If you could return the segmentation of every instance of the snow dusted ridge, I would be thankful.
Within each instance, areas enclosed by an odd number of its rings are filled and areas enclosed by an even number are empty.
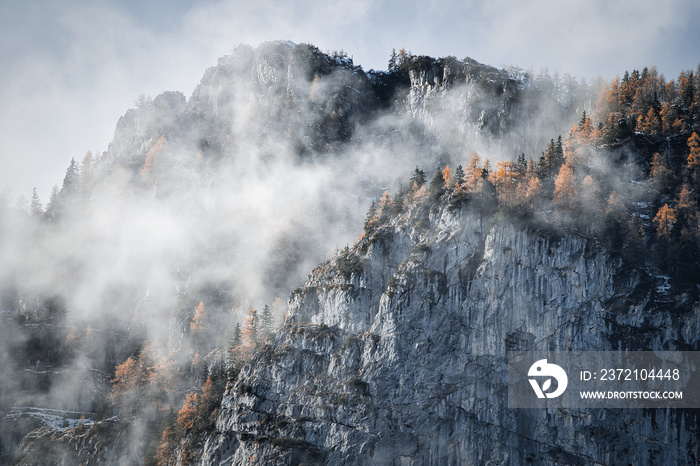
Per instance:
[[[94,425],[95,421],[91,419],[94,413],[70,411],[55,409],[32,407],[13,407],[8,409],[2,419],[3,423],[10,421],[16,421],[22,418],[28,419],[40,422],[43,426],[62,431],[68,429],[76,427],[79,425],[88,426]]]

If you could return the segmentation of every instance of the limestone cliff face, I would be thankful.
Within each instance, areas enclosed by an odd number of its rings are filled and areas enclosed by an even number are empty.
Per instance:
[[[409,72],[410,86],[406,100],[406,110],[409,115],[424,120],[428,126],[439,124],[441,128],[453,126],[461,133],[473,133],[494,136],[502,136],[514,126],[522,110],[516,104],[523,94],[524,82],[511,77],[504,71],[480,64],[470,59],[460,61],[450,58],[436,60],[426,58],[418,62]]]
[[[301,154],[329,151],[329,147],[350,137],[354,125],[366,118],[373,100],[368,80],[363,71],[344,56],[330,56],[309,45],[299,45],[288,42],[269,42],[255,48],[241,45],[232,53],[219,59],[216,65],[208,69],[188,100],[179,92],[165,92],[151,101],[144,101],[126,113],[119,121],[107,154],[110,162],[138,169],[143,166],[148,152],[162,136],[179,151],[219,156],[239,156],[247,146],[262,149],[286,139]]]
[[[699,444],[688,415],[671,411],[613,410],[515,410],[507,408],[506,351],[515,349],[600,350],[625,348],[685,348],[698,346],[698,308],[674,316],[659,309],[651,313],[652,292],[635,290],[642,297],[631,305],[630,297],[640,282],[639,275],[624,273],[621,261],[612,258],[594,241],[572,233],[546,234],[497,216],[490,218],[468,209],[414,207],[357,244],[353,250],[319,266],[291,297],[291,311],[273,343],[252,360],[226,392],[217,422],[218,433],[207,439],[201,464],[507,464],[696,464]],[[657,331],[649,331],[648,322],[667,322]]]

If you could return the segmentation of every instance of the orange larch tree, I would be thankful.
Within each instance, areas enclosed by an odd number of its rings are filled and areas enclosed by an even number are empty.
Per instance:
[[[553,195],[553,200],[555,205],[562,210],[570,212],[574,209],[577,203],[576,194],[576,179],[572,168],[567,164],[561,165],[561,167],[555,181],[555,187]]]
[[[694,186],[699,186],[700,180],[700,138],[696,132],[693,132],[687,141],[687,145],[689,149],[689,154],[687,158],[687,176],[690,183]]]
[[[662,239],[669,239],[673,228],[677,220],[676,211],[665,203],[658,211],[653,220],[653,222],[656,227],[657,236]]]

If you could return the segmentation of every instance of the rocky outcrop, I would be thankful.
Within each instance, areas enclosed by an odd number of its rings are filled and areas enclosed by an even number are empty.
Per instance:
[[[479,63],[470,59],[459,61],[451,57],[436,60],[428,57],[418,57],[409,69],[410,87],[406,100],[406,111],[415,118],[423,120],[430,126],[438,126],[443,130],[450,127],[463,135],[473,133],[491,136],[503,136],[516,125],[523,109],[517,108],[516,104],[523,96],[524,82],[510,77],[506,72]]]
[[[137,464],[139,460],[139,440],[129,437],[127,423],[111,419],[95,423],[89,429],[80,424],[76,427],[65,429],[58,429],[47,427],[43,427],[31,432],[24,437],[14,458],[13,463],[19,466],[42,466],[48,464],[70,464],[87,466],[101,464]]]
[[[179,92],[164,92],[151,101],[144,100],[135,108],[128,110],[118,121],[113,139],[106,154],[106,159],[112,164],[118,164],[133,170],[140,168],[144,163],[147,153],[161,136],[176,134],[181,130],[183,125],[182,118],[186,105],[185,96]]]
[[[245,366],[224,397],[217,423],[218,432],[207,440],[201,464],[532,464],[695,464],[698,458],[697,420],[688,413],[663,410],[517,410],[507,408],[506,351],[519,349],[556,350],[601,350],[621,348],[622,342],[614,328],[625,326],[638,337],[635,348],[628,337],[623,344],[630,349],[644,349],[646,343],[660,343],[666,348],[697,347],[699,337],[684,330],[699,320],[697,307],[683,315],[650,315],[640,310],[650,303],[618,307],[634,293],[640,277],[623,273],[623,263],[610,257],[596,241],[574,233],[544,232],[497,215],[489,218],[472,209],[414,207],[357,244],[353,250],[317,267],[304,287],[292,294],[290,314],[274,342]],[[671,324],[654,333],[647,324],[660,319]]]
[[[232,54],[220,58],[216,66],[207,69],[200,83],[187,101],[181,93],[165,92],[151,101],[144,100],[120,118],[106,157],[110,162],[138,169],[142,167],[149,151],[162,136],[179,151],[217,156],[240,156],[241,149],[250,146],[262,149],[282,139],[294,139],[292,146],[302,154],[328,151],[329,147],[350,137],[354,125],[366,118],[373,100],[367,79],[361,68],[355,67],[350,59],[327,55],[310,45],[299,45],[288,42],[269,42],[255,48],[240,45]]]

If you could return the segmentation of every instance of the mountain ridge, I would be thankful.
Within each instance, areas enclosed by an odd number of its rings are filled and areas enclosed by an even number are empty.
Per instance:
[[[0,210],[0,295],[5,326],[0,327],[1,459],[24,465],[44,462],[181,464],[226,462],[455,464],[492,462],[611,463],[621,457],[634,464],[697,462],[697,417],[691,411],[515,411],[506,409],[504,363],[507,349],[696,350],[698,346],[699,199],[693,187],[700,176],[698,76],[688,72],[667,83],[652,67],[594,87],[570,79],[498,69],[473,61],[392,53],[387,71],[364,71],[342,52],[324,54],[312,45],[275,42],[255,48],[243,45],[208,69],[190,98],[174,91],[141,100],[120,119],[108,151],[72,163],[45,209],[35,198],[28,212],[3,206]],[[21,415],[16,409],[70,413],[56,431],[56,417]]]

